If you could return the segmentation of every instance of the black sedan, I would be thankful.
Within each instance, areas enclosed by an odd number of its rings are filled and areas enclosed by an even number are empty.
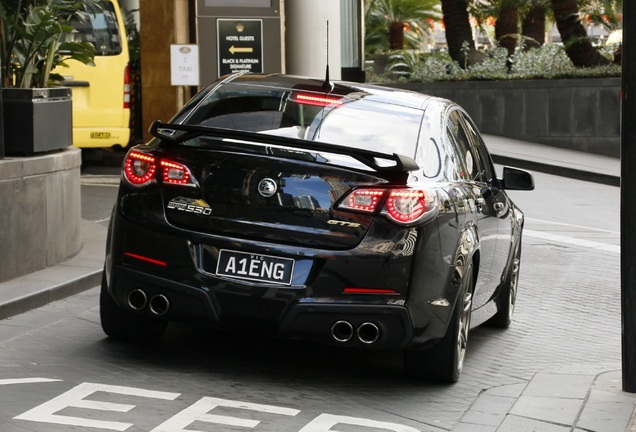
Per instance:
[[[484,322],[507,328],[515,305],[524,217],[504,190],[531,190],[534,186],[530,173],[505,167],[499,180],[484,143],[468,114],[450,100],[358,83],[331,82],[280,75],[239,74],[223,78],[200,92],[168,123],[153,123],[151,142],[130,149],[125,159],[117,201],[110,223],[100,305],[101,325],[108,336],[121,339],[157,340],[170,321],[199,323],[218,328],[234,329],[364,349],[403,349],[405,372],[411,376],[446,382],[456,382],[462,369],[469,329]]]

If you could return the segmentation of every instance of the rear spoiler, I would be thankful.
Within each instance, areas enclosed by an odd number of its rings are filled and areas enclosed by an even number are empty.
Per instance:
[[[155,137],[173,143],[180,143],[201,136],[207,136],[266,144],[284,147],[290,147],[319,152],[325,152],[346,155],[350,156],[367,166],[380,173],[405,173],[418,170],[419,166],[412,158],[394,153],[388,154],[362,149],[294,138],[236,130],[222,128],[166,123],[154,121],[150,127],[149,132]],[[394,161],[394,165],[384,166],[378,165],[375,159]],[[186,132],[177,136],[159,131],[162,129]]]

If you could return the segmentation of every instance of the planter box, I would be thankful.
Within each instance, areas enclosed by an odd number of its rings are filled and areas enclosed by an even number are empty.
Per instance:
[[[60,88],[28,89],[2,88],[2,95],[4,130],[4,142],[6,155],[13,155],[22,156],[63,149],[72,145],[72,109],[71,88]]]
[[[81,180],[80,176],[81,152],[79,148],[70,148],[52,153],[26,157],[12,157],[0,160],[0,208],[2,212],[0,219],[0,283],[59,264],[76,255],[82,247],[81,228]]]
[[[501,136],[569,149],[616,157],[620,155],[621,78],[596,78],[589,79],[534,80],[520,81],[491,81],[384,84],[388,86],[400,88],[450,99],[460,104],[470,115],[483,133]]]

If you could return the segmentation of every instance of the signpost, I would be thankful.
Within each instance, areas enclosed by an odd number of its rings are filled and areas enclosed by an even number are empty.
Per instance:
[[[249,72],[260,73],[264,72],[263,57],[263,19],[217,19],[218,66],[219,76],[240,72]]]
[[[5,151],[4,150],[4,136],[3,117],[3,110],[2,106],[3,104],[2,99],[2,95],[1,84],[0,87],[0,159],[4,158]],[[0,68],[1,66],[1,58],[0,60]]]
[[[636,201],[633,196],[636,191],[636,176],[633,169],[636,159],[636,124],[632,120],[636,114],[636,87],[634,77],[636,70],[636,50],[633,46],[636,42],[636,2],[627,0],[623,5],[623,20],[622,95],[621,152],[621,290],[622,312],[622,366],[623,390],[632,393],[636,393],[636,242]]]
[[[171,84],[174,86],[199,86],[199,53],[197,45],[175,45],[171,45]]]

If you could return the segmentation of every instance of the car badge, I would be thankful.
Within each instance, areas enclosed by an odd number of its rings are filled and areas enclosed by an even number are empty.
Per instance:
[[[265,178],[259,182],[258,187],[258,191],[262,196],[267,198],[272,196],[276,193],[277,189],[277,183],[273,180],[269,178]]]
[[[196,199],[184,197],[178,197],[173,199],[168,203],[167,207],[168,209],[182,211],[182,212],[195,214],[208,216],[212,213],[212,209],[204,200],[200,199]]]

